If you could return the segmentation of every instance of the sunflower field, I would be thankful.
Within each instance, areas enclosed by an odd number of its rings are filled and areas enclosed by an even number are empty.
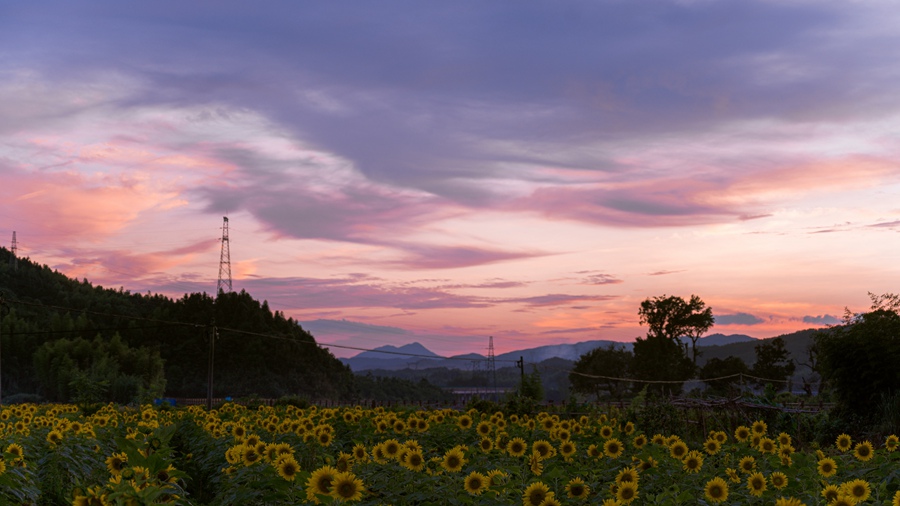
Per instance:
[[[842,505],[864,504],[900,506],[900,442],[895,434],[876,441],[856,440],[843,433],[828,447],[796,448],[790,433],[770,431],[763,420],[749,420],[732,432],[712,430],[703,441],[687,441],[677,434],[648,434],[616,412],[574,416],[542,412],[530,416],[445,409],[438,410],[294,407],[290,406],[250,408],[230,403],[210,411],[200,407],[170,408],[106,406],[86,416],[73,405],[24,405],[0,408],[0,504],[148,505],[153,504],[277,505],[314,504],[496,504],[550,506],[566,504],[637,505]]]

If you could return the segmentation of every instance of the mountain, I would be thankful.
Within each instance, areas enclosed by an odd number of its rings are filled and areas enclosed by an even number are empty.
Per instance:
[[[553,358],[560,358],[573,361],[577,361],[582,355],[600,347],[605,347],[611,345],[618,346],[630,350],[634,343],[626,343],[604,340],[593,340],[572,344],[566,344],[548,345],[527,349],[508,352],[497,356],[497,360],[518,360],[521,356],[526,363],[536,363]]]
[[[697,342],[698,347],[705,346],[720,346],[744,342],[755,342],[759,339],[746,335],[740,334],[733,334],[727,335],[719,333],[715,333],[700,338]],[[691,344],[689,338],[684,340],[689,344]]]
[[[441,358],[437,354],[433,353],[418,342],[414,342],[398,347],[388,345],[382,346],[370,351],[363,352],[352,358],[361,359],[366,359],[373,358],[380,359],[390,359],[395,358],[398,354],[403,355],[423,355],[429,357]]]

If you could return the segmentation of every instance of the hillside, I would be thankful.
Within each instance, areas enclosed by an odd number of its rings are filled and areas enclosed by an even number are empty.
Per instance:
[[[131,293],[121,288],[114,290],[69,278],[45,266],[20,257],[16,271],[9,267],[9,250],[0,247],[0,293],[9,307],[2,319],[2,384],[4,397],[16,394],[40,394],[56,401],[69,388],[55,389],[47,385],[48,374],[53,378],[59,368],[67,368],[82,376],[95,374],[96,364],[87,363],[91,350],[120,336],[123,347],[151,361],[157,355],[163,362],[165,396],[202,397],[206,396],[210,326],[213,321],[219,330],[215,345],[214,378],[214,396],[246,396],[277,397],[290,394],[321,398],[338,398],[352,396],[353,376],[331,353],[317,346],[314,338],[290,319],[244,292],[224,294],[215,299],[204,293],[187,294],[177,301],[160,295]],[[140,374],[123,369],[140,365],[121,363],[107,370],[125,382],[141,382]],[[80,350],[81,356],[74,358],[66,356],[70,348]],[[95,382],[102,387],[104,378],[96,377]]]

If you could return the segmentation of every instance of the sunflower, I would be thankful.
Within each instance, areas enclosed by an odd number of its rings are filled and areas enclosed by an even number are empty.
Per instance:
[[[740,483],[741,481],[740,475],[738,473],[735,469],[731,468],[727,468],[726,470],[726,474],[728,475],[730,481],[734,483]]]
[[[464,453],[459,448],[453,448],[445,453],[440,465],[449,472],[459,472],[462,468],[466,461],[464,457]]]
[[[556,499],[554,495],[550,494],[540,503],[540,506],[562,506],[562,504]]]
[[[601,506],[620,506],[620,504],[617,500],[613,498],[608,498],[610,499],[606,499],[602,502]]]
[[[637,498],[639,494],[637,488],[637,483],[632,483],[626,482],[619,485],[616,494],[616,498],[620,503],[625,504],[629,504]]]
[[[900,490],[898,490],[895,494],[892,501],[892,506],[900,506]]]
[[[530,469],[534,475],[539,476],[543,473],[543,465],[539,456],[537,453],[532,453],[529,459],[529,463]]]
[[[711,502],[717,503],[726,501],[728,497],[728,485],[721,477],[716,477],[706,483],[705,490],[705,497]]]
[[[423,470],[425,466],[425,460],[421,450],[417,449],[412,449],[405,452],[401,461],[400,462],[403,467],[415,472],[419,472]]]
[[[874,450],[872,444],[868,441],[864,441],[857,444],[854,449],[854,454],[857,459],[861,461],[867,461],[871,459],[874,455]]]
[[[300,464],[292,457],[287,456],[278,461],[277,468],[278,474],[284,479],[291,482],[295,480],[297,474],[300,470]]]
[[[673,444],[669,448],[671,457],[681,460],[686,456],[688,452],[688,448],[686,444],[682,441],[678,441]]]
[[[782,497],[775,501],[775,506],[806,506],[801,500],[791,497],[786,498]]]
[[[553,456],[555,452],[555,450],[549,442],[545,440],[538,440],[533,443],[532,448],[532,452],[538,456],[542,460],[549,458]]]
[[[335,475],[331,483],[331,491],[330,495],[335,499],[340,502],[358,501],[362,498],[362,494],[364,490],[362,480],[358,479],[353,473],[347,472],[342,472]]]
[[[646,436],[642,434],[635,436],[632,440],[632,445],[637,449],[642,449],[646,445],[648,441]]]
[[[344,452],[339,452],[338,456],[335,459],[335,466],[338,471],[343,472],[350,471],[352,467],[353,463],[353,456]]]
[[[595,444],[591,444],[588,448],[587,452],[590,457],[597,458],[601,456],[602,456],[602,450]]]
[[[661,446],[666,444],[666,438],[661,434],[655,434],[651,439],[652,444]]]
[[[767,425],[763,420],[758,420],[753,422],[750,429],[753,434],[761,436],[767,434]]]
[[[372,448],[371,454],[372,460],[379,464],[386,464],[388,461],[384,451],[383,444],[379,443]]]
[[[382,443],[382,447],[384,452],[385,458],[393,460],[398,460],[400,451],[402,448],[402,446],[397,439],[388,439]]]
[[[604,438],[605,439],[611,438],[613,434],[613,430],[609,425],[605,425],[600,428],[599,432],[600,436]]]
[[[499,486],[505,483],[508,476],[504,471],[494,469],[488,472],[487,477],[489,482],[488,486]]]
[[[738,466],[741,472],[748,474],[752,473],[756,468],[756,462],[753,456],[744,456],[739,462]]]
[[[780,490],[786,487],[788,483],[788,478],[784,473],[780,472],[774,472],[770,475],[769,480],[772,484],[773,487]]]
[[[825,486],[821,493],[825,500],[827,504],[830,504],[837,499],[840,494],[840,489],[836,485],[830,484]]]
[[[865,501],[869,498],[871,491],[870,485],[866,480],[860,479],[855,479],[841,485],[842,491],[856,501],[857,503]]]
[[[747,486],[751,494],[759,498],[767,488],[767,483],[765,478],[760,472],[755,472],[748,477],[747,482]]]
[[[486,421],[480,421],[476,427],[476,431],[479,435],[484,436],[488,436],[493,430],[491,423]]]
[[[837,465],[834,459],[827,457],[818,461],[817,469],[819,474],[823,477],[826,478],[833,476],[837,471]]]
[[[22,446],[16,443],[10,443],[5,450],[5,453],[12,456],[14,461],[22,460],[24,457],[24,450]]]
[[[368,458],[368,454],[365,445],[361,444],[357,444],[353,447],[352,454],[354,459],[358,462],[365,462]]]
[[[624,450],[624,445],[616,438],[611,438],[604,442],[603,446],[604,454],[610,458],[616,459],[623,454]]]
[[[567,496],[574,499],[586,499],[590,492],[590,488],[579,476],[569,481],[566,486]]]
[[[690,451],[684,458],[682,461],[684,470],[689,473],[698,473],[703,465],[703,458],[701,453],[697,451]]]
[[[564,458],[568,460],[576,453],[577,449],[575,443],[571,441],[565,441],[560,445],[559,452]]]
[[[127,455],[123,452],[119,453],[116,453],[111,456],[107,458],[105,462],[110,473],[115,476],[120,474],[126,466],[127,460]]]
[[[740,442],[745,442],[750,436],[751,431],[748,427],[741,425],[736,428],[734,435],[736,440]]]
[[[470,495],[479,495],[485,491],[489,485],[489,480],[484,474],[474,471],[464,479],[464,488]]]
[[[856,504],[855,500],[851,497],[841,493],[832,502],[828,503],[828,506],[855,506]]]
[[[58,430],[53,429],[47,434],[46,439],[51,445],[59,444],[63,439],[62,433]]]
[[[776,446],[775,441],[767,437],[761,437],[757,447],[760,452],[766,454],[774,454],[776,450]]]
[[[840,451],[845,452],[850,449],[852,444],[852,440],[848,434],[842,434],[837,437],[836,442],[836,446]]]
[[[899,446],[900,448],[900,439],[898,439],[898,436],[892,434],[887,436],[885,442],[885,447],[888,452],[896,451]]]
[[[639,480],[639,475],[637,470],[631,467],[625,467],[618,473],[615,479],[616,483],[620,485],[624,483],[632,483],[637,484]]]
[[[515,437],[508,442],[506,449],[510,456],[516,457],[520,457],[524,455],[527,449],[527,445],[525,441],[521,438]]]
[[[461,415],[457,420],[457,424],[460,429],[467,429],[471,427],[473,423],[473,421],[471,417],[467,415]]]
[[[710,455],[714,455],[720,452],[721,446],[718,440],[711,438],[704,441],[703,448],[706,453]]]
[[[332,484],[338,473],[333,467],[326,465],[313,472],[306,484],[307,498],[317,504],[320,504],[317,495],[330,495],[332,490]]]
[[[523,506],[540,506],[544,499],[552,494],[548,486],[539,481],[534,483],[533,483],[526,488],[523,493]]]
[[[488,438],[482,438],[479,444],[479,447],[482,451],[486,453],[490,452],[493,448],[494,444],[492,440]]]
[[[260,453],[258,453],[255,446],[249,446],[245,445],[241,447],[241,458],[245,466],[250,466],[254,464],[259,461],[262,457]]]

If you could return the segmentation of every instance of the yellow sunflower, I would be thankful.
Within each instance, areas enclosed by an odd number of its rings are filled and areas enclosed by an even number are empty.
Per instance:
[[[747,427],[742,425],[737,427],[734,434],[736,440],[740,442],[745,442],[750,436],[751,430]]]
[[[614,438],[610,438],[603,444],[604,453],[607,457],[615,459],[622,455],[624,451],[624,447],[618,439]]]
[[[110,473],[114,475],[118,475],[122,472],[126,465],[127,461],[127,455],[123,452],[119,453],[116,453],[111,456],[107,458],[105,462]]]
[[[569,481],[566,487],[567,496],[570,498],[583,500],[586,499],[590,492],[590,488],[579,476]]]
[[[342,502],[359,501],[362,497],[364,491],[363,482],[352,473],[348,472],[342,472],[335,475],[331,483],[331,490],[330,495],[337,501]]]
[[[307,498],[317,504],[320,504],[317,495],[331,495],[332,487],[333,482],[338,473],[333,467],[326,465],[314,471],[308,480],[306,486]]]
[[[754,457],[750,456],[744,456],[739,462],[738,467],[741,472],[748,474],[752,473],[756,468],[756,463]]]
[[[836,442],[836,446],[840,451],[845,452],[850,449],[852,444],[852,440],[848,434],[842,434],[837,437]]]
[[[770,474],[769,479],[773,487],[780,490],[786,487],[788,483],[788,478],[784,473],[780,472],[774,472]]]
[[[509,441],[506,448],[510,456],[516,457],[520,457],[524,455],[527,450],[527,444],[523,439],[519,437],[515,437]]]
[[[830,504],[837,499],[840,494],[840,489],[836,485],[830,484],[824,487],[821,493],[827,504]]]
[[[697,451],[690,451],[684,458],[682,461],[684,470],[689,473],[698,473],[702,467],[703,463],[703,459],[702,454]]]
[[[619,485],[616,494],[616,499],[623,504],[629,504],[637,498],[639,494],[636,483],[632,483],[626,482]]]
[[[805,504],[800,500],[796,498],[790,497],[784,498],[786,497],[782,497],[777,499],[774,506],[805,506]]]
[[[721,477],[716,477],[709,481],[708,481],[705,487],[705,497],[711,502],[717,503],[726,501],[728,497],[728,485]]]
[[[293,457],[287,456],[278,461],[277,468],[278,474],[285,480],[293,482],[296,478],[297,473],[301,470],[299,464]]]
[[[523,492],[523,506],[540,506],[544,499],[552,493],[547,485],[539,481],[529,485]]]
[[[444,457],[441,462],[441,466],[448,472],[459,472],[462,468],[466,461],[464,457],[464,453],[458,448],[453,448],[445,453]]]
[[[823,477],[826,478],[833,476],[837,471],[837,465],[834,459],[827,457],[818,461],[817,468],[818,473]]]
[[[868,441],[864,441],[857,444],[854,449],[854,454],[857,459],[861,461],[867,461],[871,459],[874,455],[874,450],[872,444]]]
[[[767,424],[761,420],[756,420],[751,426],[751,432],[755,435],[762,436],[766,434],[767,430]]]
[[[892,501],[892,506],[900,506],[900,490],[898,490],[895,494]]]
[[[711,438],[704,441],[703,448],[706,453],[710,455],[716,455],[720,450],[721,446],[718,440]]]
[[[479,495],[487,489],[489,485],[489,480],[484,474],[474,471],[464,479],[464,487],[467,492],[472,495]]]
[[[888,452],[896,451],[899,446],[900,448],[900,438],[893,434],[886,437],[885,443],[885,447]]]
[[[471,427],[473,423],[473,421],[471,417],[467,415],[461,415],[457,420],[457,424],[460,429],[467,429]]]
[[[758,449],[761,453],[768,454],[774,454],[776,450],[776,446],[775,441],[767,437],[761,437],[758,445]]]
[[[423,470],[425,466],[425,459],[420,449],[413,449],[407,451],[404,455],[401,464],[408,469],[417,472],[419,472]]]
[[[560,445],[559,452],[565,459],[569,459],[576,453],[577,449],[575,443],[571,441],[565,441]]]
[[[670,455],[674,458],[681,460],[687,455],[688,451],[688,447],[683,441],[677,441],[669,447]]]
[[[646,436],[642,434],[635,436],[632,440],[632,444],[634,448],[638,449],[642,449],[646,445],[648,441]]]
[[[755,472],[748,477],[747,482],[747,486],[749,490],[751,495],[758,497],[762,496],[763,492],[767,489],[767,483],[765,477],[760,472]]]
[[[869,497],[871,493],[870,485],[866,480],[860,479],[855,479],[841,485],[841,488],[844,493],[854,499],[857,503],[866,501]]]

